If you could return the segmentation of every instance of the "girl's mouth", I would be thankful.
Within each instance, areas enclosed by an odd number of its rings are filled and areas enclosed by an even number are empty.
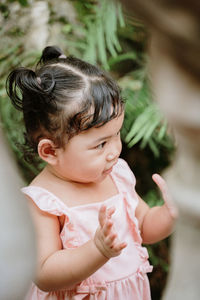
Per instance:
[[[112,172],[112,168],[114,167],[112,167],[108,169],[103,172],[104,174],[108,174]]]

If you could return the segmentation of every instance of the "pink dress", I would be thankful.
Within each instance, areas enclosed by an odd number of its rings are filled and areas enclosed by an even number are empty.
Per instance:
[[[108,199],[104,202],[107,207],[115,206],[116,210],[113,216],[115,227],[121,241],[125,241],[128,245],[119,256],[112,258],[102,267],[91,276],[78,284],[73,288],[65,290],[53,292],[43,292],[33,283],[28,295],[26,299],[39,300],[45,300],[49,299],[54,300],[62,299],[71,300],[146,300],[151,299],[148,278],[146,273],[152,271],[152,266],[149,265],[147,249],[141,246],[141,239],[137,220],[135,217],[135,211],[138,201],[134,188],[135,184],[135,177],[124,160],[120,159],[114,167],[111,174],[113,180],[118,190],[118,194]],[[42,188],[35,186],[29,186],[22,189],[23,193],[31,197],[38,207],[42,210],[57,216],[65,215],[65,222],[60,236],[63,244],[63,248],[76,248],[83,244],[93,237],[98,226],[98,212],[102,203],[93,203],[69,208],[53,194]]]

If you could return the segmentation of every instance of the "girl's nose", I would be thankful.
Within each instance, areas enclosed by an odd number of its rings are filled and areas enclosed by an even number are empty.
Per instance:
[[[117,158],[118,155],[111,153],[107,155],[107,161],[111,161]]]
[[[114,160],[118,158],[121,152],[121,141],[117,141],[119,142],[115,143],[108,153],[106,157],[107,161],[109,161],[109,162]]]

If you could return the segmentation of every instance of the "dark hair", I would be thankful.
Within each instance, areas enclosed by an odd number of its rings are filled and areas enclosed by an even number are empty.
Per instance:
[[[57,147],[64,147],[64,137],[67,135],[69,139],[75,135],[92,127],[99,127],[121,114],[123,110],[123,101],[121,97],[119,88],[111,77],[97,67],[72,56],[65,57],[60,49],[55,46],[48,46],[43,51],[35,71],[21,67],[14,70],[9,74],[6,84],[7,92],[14,106],[23,112],[26,131],[25,135],[27,144],[34,154],[37,153],[37,147],[39,140],[43,137],[49,138],[54,141]]]

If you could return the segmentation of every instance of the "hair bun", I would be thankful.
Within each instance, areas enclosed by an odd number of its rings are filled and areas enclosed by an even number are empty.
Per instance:
[[[42,55],[39,61],[39,63],[45,63],[51,60],[57,59],[62,55],[64,55],[62,51],[59,47],[55,46],[49,46],[45,47],[42,53]]]

